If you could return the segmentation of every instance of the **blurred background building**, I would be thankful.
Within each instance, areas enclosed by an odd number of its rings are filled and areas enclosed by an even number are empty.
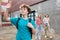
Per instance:
[[[19,11],[19,6],[24,3],[30,5],[30,6],[34,6],[35,5],[43,2],[47,0],[27,0],[29,1],[25,0],[26,1],[20,0],[1,0],[1,14],[2,12],[1,17],[2,25],[6,26],[7,25],[12,24],[10,22],[6,22],[4,19],[4,14],[3,16],[4,11],[6,11],[7,10],[9,14],[10,17],[16,17],[20,16],[20,12],[17,13],[17,11]],[[14,13],[15,11],[16,13]],[[33,15],[32,14],[32,16],[33,16]]]
[[[51,18],[50,22],[50,26],[55,29],[56,33],[59,34],[60,34],[60,30],[59,32],[60,28],[60,0],[27,0],[23,1],[25,0],[5,0],[7,1],[3,0],[2,1],[0,0],[1,2],[1,8],[4,10],[6,10],[6,7],[7,7],[10,18],[11,17],[15,17],[20,16],[19,5],[23,3],[25,3],[31,6],[31,9],[36,11],[36,13],[37,15],[37,12],[42,13],[42,14],[44,18],[44,16],[47,12],[50,16],[50,20]],[[11,22],[6,22],[3,20],[3,15],[0,15],[0,22],[4,22],[1,24],[6,24],[7,23],[7,24]],[[12,4],[10,8],[9,6],[8,7],[5,5],[8,5],[6,4],[11,5],[9,4],[8,4],[10,1],[12,2],[10,3]],[[2,11],[1,13],[3,13]]]
[[[10,17],[20,17],[20,11],[19,11],[19,6],[23,3],[27,4],[31,6],[32,11],[35,10],[36,12],[35,13],[36,16],[38,13],[41,13],[42,14],[42,19],[46,13],[48,13],[50,18],[50,27],[53,28],[56,34],[59,34],[60,37],[60,0],[0,0],[0,13],[2,13],[2,14],[0,14],[0,26],[2,26],[3,27],[4,26],[5,27],[5,26],[10,26],[10,25],[13,25],[10,22],[7,22],[4,20],[4,17],[3,14],[6,9],[8,12]],[[1,29],[4,30],[4,32],[6,32],[7,33],[7,31],[9,32],[10,31],[10,29],[12,29],[11,32],[10,32],[11,34],[10,35],[12,34],[13,35],[13,34],[16,35],[14,34],[15,33],[15,31],[12,31],[12,30],[16,30],[16,29],[13,29],[14,27],[13,28],[11,27],[11,28],[9,28],[9,27]],[[54,39],[54,40],[60,40],[60,38],[59,39]],[[2,33],[3,33],[3,31],[2,32],[0,31],[1,34],[3,35]],[[5,38],[4,36],[2,36],[2,38],[4,37]],[[6,30],[7,28],[8,30]],[[6,31],[5,31],[6,30]],[[12,33],[11,32],[12,32]],[[15,37],[15,36],[14,36]],[[6,37],[7,38],[7,37]]]

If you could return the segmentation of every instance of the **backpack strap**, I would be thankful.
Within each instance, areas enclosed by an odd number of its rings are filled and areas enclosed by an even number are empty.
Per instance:
[[[31,18],[29,18],[29,22],[31,23]]]
[[[16,23],[16,27],[18,30],[18,23],[21,18],[18,18],[17,22]]]
[[[32,37],[32,29],[28,27],[29,29],[30,35],[31,33],[31,39]],[[29,22],[31,23],[31,18],[29,18]]]

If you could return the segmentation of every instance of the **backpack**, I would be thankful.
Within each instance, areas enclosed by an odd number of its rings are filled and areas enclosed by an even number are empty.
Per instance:
[[[16,24],[17,24],[16,26],[17,31],[18,30],[18,23],[20,19],[19,17]],[[29,29],[30,35],[31,33],[31,39],[32,37],[32,29],[28,27]],[[31,18],[29,18],[29,22],[31,22]]]

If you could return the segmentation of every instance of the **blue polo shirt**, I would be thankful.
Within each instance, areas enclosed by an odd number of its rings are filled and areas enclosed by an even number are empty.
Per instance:
[[[22,18],[21,17],[18,23],[18,28],[16,36],[16,40],[31,40],[31,35],[29,29],[27,25],[29,21],[29,19],[26,19],[26,20]],[[15,25],[16,27],[17,24],[16,23],[18,19],[19,18],[10,18],[11,23]],[[36,26],[34,20],[31,20],[31,23],[36,30]]]

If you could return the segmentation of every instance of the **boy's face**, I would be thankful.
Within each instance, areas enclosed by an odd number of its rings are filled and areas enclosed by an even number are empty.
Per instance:
[[[22,15],[24,15],[28,13],[27,8],[22,7],[20,11],[21,11]]]

